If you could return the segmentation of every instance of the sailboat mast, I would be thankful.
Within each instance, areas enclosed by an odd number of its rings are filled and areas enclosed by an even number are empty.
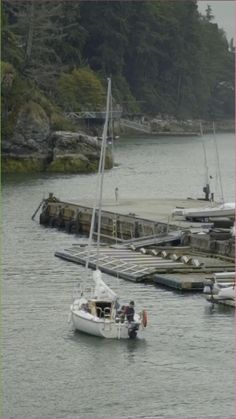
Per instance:
[[[101,148],[99,163],[98,172],[96,192],[96,196],[91,219],[90,231],[88,243],[87,250],[86,266],[85,267],[88,274],[88,268],[90,255],[91,251],[92,239],[94,231],[95,217],[96,212],[98,208],[98,224],[97,247],[97,258],[96,269],[98,268],[99,252],[100,239],[101,219],[101,210],[102,192],[103,176],[105,164],[105,155],[107,139],[108,123],[109,118],[108,114],[111,92],[111,80],[108,78],[107,102],[106,107],[106,113],[105,122],[103,130]]]
[[[224,199],[223,190],[221,174],[220,165],[219,153],[216,139],[215,130],[215,124],[213,121],[213,133],[215,149],[217,162],[218,175],[219,179],[219,184],[220,188],[221,196],[222,203],[224,203]]]
[[[110,115],[109,124],[110,126],[109,135],[111,138],[112,154],[112,161],[114,158],[114,134],[113,117],[113,98],[111,93],[110,100]]]
[[[108,133],[109,113],[110,109],[111,91],[111,80],[112,79],[108,78],[107,100],[106,103],[106,113],[104,126],[102,135],[102,139],[101,154],[100,158],[101,162],[101,167],[99,175],[100,178],[99,189],[98,214],[98,221],[97,242],[97,251],[96,264],[96,268],[97,270],[99,265],[100,247],[100,242],[101,220],[101,209],[102,205],[103,185],[104,176],[105,162],[106,153],[107,137]]]
[[[209,170],[207,162],[207,157],[205,143],[204,145],[203,132],[202,124],[200,121],[200,133],[202,141],[202,144],[204,156],[204,160],[205,174],[205,179],[206,185],[208,184],[209,186]]]

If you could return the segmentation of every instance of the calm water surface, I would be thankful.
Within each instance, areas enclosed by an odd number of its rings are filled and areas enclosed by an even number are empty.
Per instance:
[[[234,416],[234,312],[230,309],[210,308],[201,294],[182,294],[150,285],[134,284],[105,275],[106,282],[119,292],[125,303],[132,298],[138,307],[148,309],[149,323],[143,339],[125,342],[107,341],[73,332],[67,322],[73,288],[81,279],[85,268],[53,257],[55,251],[70,245],[81,239],[53,229],[45,228],[30,219],[43,196],[47,196],[50,191],[62,199],[76,199],[82,201],[92,195],[95,175],[49,175],[41,174],[36,176],[6,176],[3,182],[3,226],[2,337],[3,407],[1,416],[10,417],[140,416],[187,417]],[[201,196],[204,183],[203,149],[199,138],[142,138],[119,139],[115,147],[116,160],[119,166],[105,174],[105,198],[114,198],[114,188],[118,185],[121,198],[181,198]],[[225,200],[234,201],[234,135],[217,136],[224,196]],[[205,136],[209,167],[214,176],[216,169],[216,162],[212,136]]]

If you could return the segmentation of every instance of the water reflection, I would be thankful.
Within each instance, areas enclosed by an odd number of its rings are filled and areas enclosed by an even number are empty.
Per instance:
[[[209,305],[204,307],[204,310],[205,314],[210,315],[217,315],[222,314],[229,317],[234,317],[235,311],[234,307],[229,306],[221,304],[219,304],[209,303]]]
[[[130,364],[134,364],[138,359],[138,362],[141,354],[141,357],[145,357],[145,351],[147,347],[147,342],[145,338],[138,338],[136,339],[130,339],[125,342],[127,350],[127,360],[128,360]]]
[[[105,346],[109,347],[114,345],[119,345],[123,348],[127,346],[128,352],[133,352],[138,349],[143,349],[147,344],[147,340],[143,337],[138,337],[135,339],[109,339],[101,338],[84,333],[77,330],[72,330],[72,329],[66,334],[65,339],[74,342],[76,342],[76,344],[82,343],[87,345],[96,345],[96,347],[100,347],[102,348]]]

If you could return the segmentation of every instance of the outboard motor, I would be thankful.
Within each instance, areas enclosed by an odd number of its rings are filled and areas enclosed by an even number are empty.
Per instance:
[[[128,327],[128,334],[131,339],[135,339],[137,335],[137,332],[139,328],[139,325],[137,323],[133,322],[134,323],[130,323]]]
[[[205,294],[212,295],[213,293],[213,285],[214,285],[212,280],[207,280],[205,283],[203,290],[204,295]]]

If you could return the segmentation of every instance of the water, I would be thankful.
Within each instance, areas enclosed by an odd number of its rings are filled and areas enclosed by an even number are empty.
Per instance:
[[[105,275],[106,282],[119,292],[122,300],[134,299],[137,307],[148,309],[149,323],[143,340],[121,342],[104,340],[73,332],[67,322],[73,288],[84,273],[84,268],[54,257],[54,251],[74,244],[79,238],[54,229],[45,228],[30,219],[43,196],[47,196],[50,191],[62,199],[76,199],[81,202],[93,193],[95,175],[50,175],[42,174],[31,176],[6,176],[3,182],[3,270],[2,293],[2,352],[3,398],[2,417],[65,417],[142,416],[185,417],[234,416],[234,365],[233,361],[234,341],[234,311],[217,307],[213,311],[201,294],[182,294],[151,285],[136,284]],[[200,139],[193,138],[137,138],[121,139],[115,146],[116,160],[119,166],[105,174],[105,198],[114,197],[114,189],[118,185],[121,198],[181,198],[201,196],[204,183],[203,152]],[[234,135],[217,135],[225,200],[234,201],[234,167]],[[212,136],[205,136],[209,168],[216,169]]]

